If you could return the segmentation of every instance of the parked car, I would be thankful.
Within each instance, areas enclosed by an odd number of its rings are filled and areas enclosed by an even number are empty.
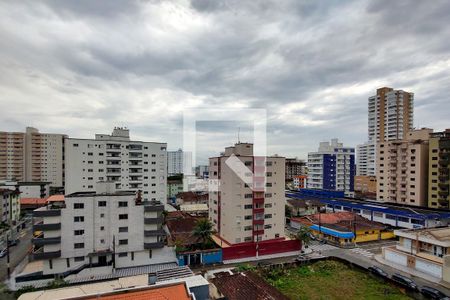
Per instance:
[[[6,248],[1,250],[0,251],[0,258],[2,258],[7,255],[8,249]]]
[[[426,298],[433,299],[446,300],[450,299],[450,298],[440,291],[434,288],[426,286],[423,286],[421,290],[421,292]]]
[[[376,275],[384,278],[388,278],[390,276],[387,273],[380,268],[376,266],[372,266],[367,269],[372,273]]]
[[[19,240],[15,239],[17,240],[9,240],[8,242],[8,246],[11,247],[16,246],[19,242]]]
[[[405,287],[414,290],[418,290],[418,287],[416,283],[411,279],[405,276],[399,274],[395,274],[391,276],[392,280]]]

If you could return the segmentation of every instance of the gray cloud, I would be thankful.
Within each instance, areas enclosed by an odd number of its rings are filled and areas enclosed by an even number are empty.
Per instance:
[[[276,1],[201,0],[157,1],[30,1],[4,1],[0,3],[0,118],[0,130],[20,130],[29,125],[38,127],[42,131],[63,132],[76,137],[93,137],[96,132],[108,132],[116,125],[129,126],[134,137],[144,140],[167,141],[173,150],[182,146],[182,118],[184,109],[207,107],[224,108],[266,108],[268,113],[268,136],[269,152],[292,156],[306,157],[306,152],[315,150],[319,141],[337,137],[352,146],[365,141],[367,132],[367,99],[379,86],[389,86],[414,92],[416,97],[416,124],[441,130],[448,126],[450,68],[450,27],[446,26],[450,8],[448,1]],[[198,156],[203,157],[219,152],[235,138],[236,124],[210,123],[199,127],[199,142],[204,150]],[[244,129],[243,134],[252,139],[251,133]]]

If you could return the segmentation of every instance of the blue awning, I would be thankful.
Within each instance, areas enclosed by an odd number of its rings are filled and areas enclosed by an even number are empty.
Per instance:
[[[342,232],[335,230],[322,226],[320,226],[320,232],[336,237],[341,238],[349,239],[353,239],[354,237],[354,233],[352,232]],[[313,230],[319,231],[319,226],[317,225],[313,225],[309,227]]]

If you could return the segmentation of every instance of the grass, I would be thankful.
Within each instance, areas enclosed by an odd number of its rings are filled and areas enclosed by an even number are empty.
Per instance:
[[[335,261],[321,261],[311,265],[288,269],[272,270],[261,274],[267,281],[291,299],[378,299],[388,299],[395,300],[412,299],[404,294],[396,287],[385,282],[381,279],[376,278],[369,274],[358,269],[349,267],[343,263]]]

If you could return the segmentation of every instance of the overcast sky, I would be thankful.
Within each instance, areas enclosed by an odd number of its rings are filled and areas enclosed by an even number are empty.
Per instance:
[[[425,126],[440,130],[450,126],[450,0],[418,1],[382,0],[366,1],[266,1],[244,0],[140,1],[34,1],[0,1],[0,131],[23,131],[26,126],[35,126],[42,132],[65,133],[72,137],[91,138],[96,133],[110,133],[114,126],[128,126],[134,139],[167,142],[171,150],[182,146],[183,111],[198,108],[234,109],[260,108],[267,109],[268,153],[305,158],[308,151],[315,151],[319,142],[337,137],[350,147],[367,140],[367,98],[375,93],[377,87],[387,86],[415,93],[415,126]],[[238,127],[242,127],[241,140],[252,141],[248,122],[204,122],[198,128],[198,159],[214,155],[236,140]]]

